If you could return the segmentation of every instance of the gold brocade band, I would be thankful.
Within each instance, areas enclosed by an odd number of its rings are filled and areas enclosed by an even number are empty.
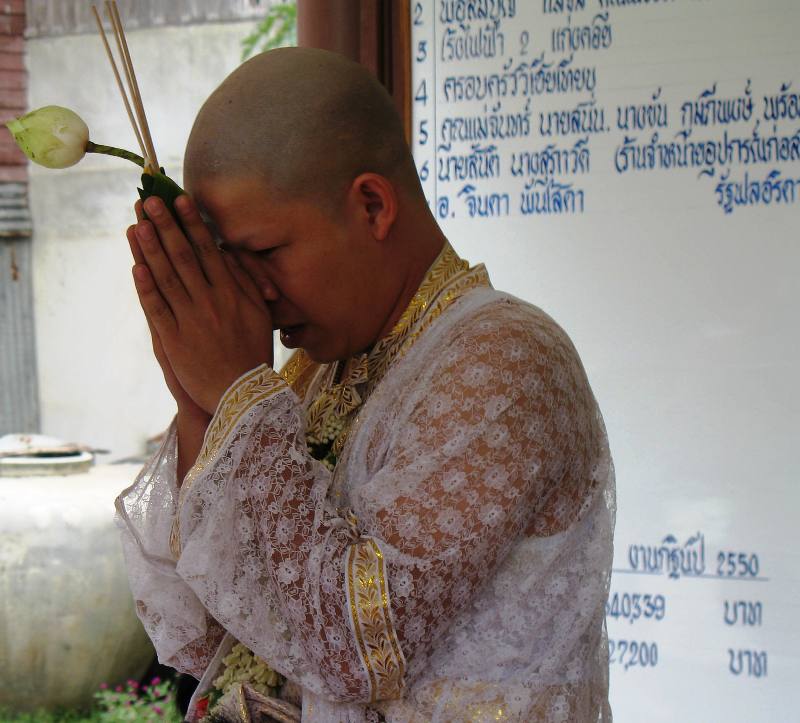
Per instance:
[[[391,711],[391,720],[401,720],[405,723],[429,723],[434,717],[443,723],[493,723],[497,721],[519,722],[553,720],[554,710],[559,712],[558,721],[596,721],[601,719],[607,694],[602,681],[588,681],[547,685],[532,682],[503,684],[472,680],[438,678],[415,686],[413,701],[406,699],[378,704],[376,708],[385,714]]]
[[[206,432],[202,448],[195,463],[186,475],[180,488],[178,502],[178,512],[175,516],[170,536],[170,549],[176,560],[180,555],[180,544],[179,513],[186,495],[197,477],[215,458],[224,443],[246,412],[256,404],[267,399],[288,388],[286,383],[269,365],[263,364],[237,379],[224,394]]]
[[[365,538],[350,546],[347,552],[345,568],[347,596],[351,623],[361,660],[369,678],[371,702],[401,697],[404,686],[405,660],[399,643],[391,616],[390,602],[383,555],[376,541],[371,538]]]
[[[280,372],[280,376],[284,379],[301,400],[305,397],[309,385],[314,375],[319,367],[319,364],[310,359],[303,349],[298,349],[293,353]]]

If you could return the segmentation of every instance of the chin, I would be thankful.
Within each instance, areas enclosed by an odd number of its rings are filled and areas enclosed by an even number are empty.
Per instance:
[[[317,340],[311,339],[304,339],[301,347],[309,358],[315,362],[321,364],[327,364],[341,360],[345,360],[352,356],[353,352],[349,350],[345,344],[333,342],[327,342],[322,339]]]
[[[318,327],[313,328],[306,327],[301,335],[297,340],[297,348],[301,348],[311,360],[319,364],[329,364],[337,361],[346,360],[360,352],[360,348],[354,348],[353,340],[349,336],[347,331],[338,334],[332,331],[324,332]]]
[[[313,361],[320,364],[328,364],[339,360],[348,358],[348,355],[344,355],[338,354],[329,349],[321,349],[314,347],[302,347],[307,356]]]

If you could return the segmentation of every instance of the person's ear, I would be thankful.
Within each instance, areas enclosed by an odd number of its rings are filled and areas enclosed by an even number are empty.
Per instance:
[[[396,219],[398,211],[398,201],[396,192],[392,183],[384,176],[373,173],[365,173],[360,175],[352,182],[348,196],[351,207],[354,211],[358,220],[366,224],[375,239],[381,241],[386,238]]]

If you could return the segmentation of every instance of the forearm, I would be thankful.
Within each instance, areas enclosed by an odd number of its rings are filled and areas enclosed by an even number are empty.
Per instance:
[[[194,464],[202,447],[205,433],[211,417],[205,413],[195,412],[187,412],[179,408],[176,420],[177,442],[177,467],[176,482],[179,488],[188,471]]]

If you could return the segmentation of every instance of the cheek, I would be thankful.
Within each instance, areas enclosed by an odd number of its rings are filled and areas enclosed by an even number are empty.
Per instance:
[[[313,269],[301,264],[297,264],[287,256],[281,260],[277,254],[269,258],[268,262],[262,264],[260,270],[263,279],[274,287],[278,295],[277,303],[283,308],[293,308],[301,312],[302,316],[317,317],[324,314],[327,296],[327,284],[317,280]]]

